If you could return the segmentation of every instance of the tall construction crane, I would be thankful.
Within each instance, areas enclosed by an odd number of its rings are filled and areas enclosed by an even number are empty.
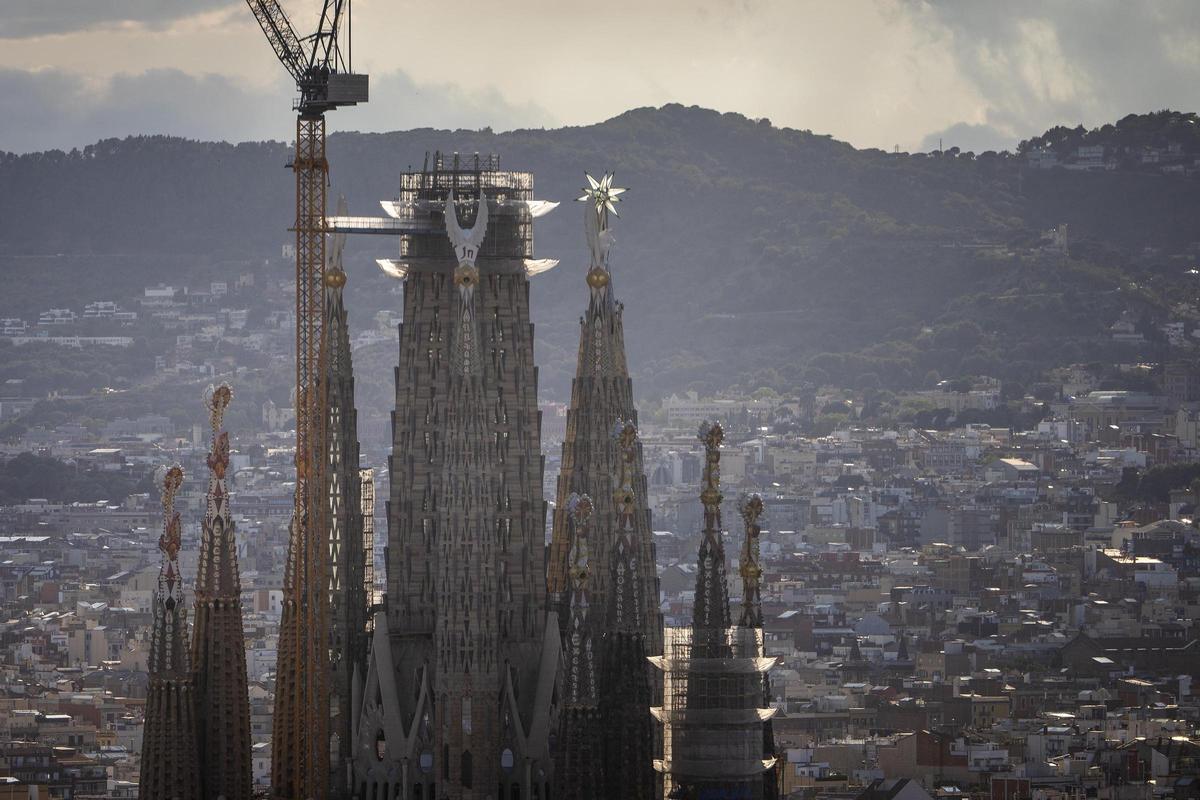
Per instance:
[[[368,101],[368,75],[353,73],[350,62],[350,0],[324,0],[316,32],[301,39],[277,0],[246,0],[279,60],[293,77],[298,90],[295,151],[292,165],[296,183],[296,487],[284,585],[284,604],[279,637],[272,753],[272,794],[281,800],[324,800],[330,793],[330,745],[327,486],[326,481],[326,403],[322,380],[325,358],[326,200],[327,176],[325,112]]]

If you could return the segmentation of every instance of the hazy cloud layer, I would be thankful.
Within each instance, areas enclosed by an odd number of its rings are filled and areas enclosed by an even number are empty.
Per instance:
[[[141,134],[167,134],[210,140],[291,139],[292,133],[290,102],[295,90],[281,77],[272,88],[258,90],[220,75],[193,76],[177,70],[153,70],[135,75],[121,74],[91,83],[75,74],[54,70],[34,71],[0,70],[0,150],[19,152],[80,147],[102,138]],[[479,128],[490,125],[500,130],[554,124],[548,113],[533,105],[510,105],[495,89],[468,92],[454,85],[422,86],[400,72],[372,77],[372,102],[360,108],[344,110],[332,116],[330,129],[389,130],[419,127]]]
[[[100,26],[127,23],[142,24],[153,28],[160,27],[173,21],[215,8],[231,5],[235,0],[4,0],[4,9],[0,17],[0,38],[20,38],[72,32]]]
[[[593,3],[576,0],[461,0],[453,17],[473,21],[456,29],[454,49],[448,52],[442,33],[451,22],[446,6],[417,0],[355,0],[355,66],[373,75],[374,100],[365,107],[333,116],[336,127],[384,130],[415,126],[504,128],[597,122],[636,107],[678,102],[769,118],[776,124],[828,133],[862,147],[925,149],[943,145],[978,151],[1011,146],[1056,124],[1095,126],[1135,111],[1200,108],[1200,1],[1176,0],[1137,3],[1126,0],[858,0],[841,3],[817,0],[621,0]],[[288,135],[287,103],[292,91],[242,0],[0,0],[0,67],[5,85],[35,104],[27,109],[10,97],[1,98],[0,147],[22,149],[39,140],[77,145],[149,124],[157,131],[237,139]],[[315,25],[318,0],[283,0],[301,33]]]
[[[944,2],[915,3],[908,11],[929,23],[918,27],[928,32],[930,45],[948,48],[962,77],[969,82],[980,102],[980,112],[970,125],[933,133],[923,143],[934,147],[940,134],[948,147],[957,135],[965,142],[995,136],[1014,141],[1057,124],[1094,126],[1133,113],[1170,108],[1194,110],[1200,105],[1200,5],[1190,0],[1159,0],[1154,3],[1132,3],[1127,0],[1060,0],[1051,3],[1023,0],[1004,2]]]

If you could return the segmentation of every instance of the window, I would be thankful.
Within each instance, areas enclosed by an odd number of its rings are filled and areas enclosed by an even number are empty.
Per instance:
[[[461,756],[461,783],[464,788],[472,788],[473,780],[472,757],[469,750],[464,750]]]

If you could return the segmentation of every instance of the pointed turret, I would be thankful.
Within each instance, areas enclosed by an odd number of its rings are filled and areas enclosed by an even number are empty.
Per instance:
[[[693,615],[694,643],[693,657],[719,657],[723,632],[730,627],[730,612],[726,574],[725,553],[722,535],[720,476],[720,447],[723,441],[724,433],[720,423],[701,424],[699,435],[705,449],[705,460],[700,497],[703,508],[704,525],[700,543]]]
[[[178,558],[181,539],[180,515],[173,509],[174,498],[182,483],[183,473],[180,467],[174,466],[166,470],[162,482],[163,532],[159,540],[161,563],[153,609],[153,624],[149,662],[149,685],[146,703],[139,796],[143,800],[201,800],[197,754],[194,689],[188,654],[186,611]]]
[[[586,277],[589,295],[588,307],[581,318],[577,370],[574,380],[563,444],[547,576],[549,598],[560,613],[560,622],[565,622],[566,612],[562,605],[568,585],[569,535],[565,506],[571,494],[588,494],[594,501],[597,524],[590,547],[594,564],[603,566],[594,573],[591,597],[596,608],[608,609],[611,585],[608,567],[617,534],[614,526],[613,483],[622,459],[612,435],[613,427],[619,420],[637,424],[623,338],[623,305],[615,299],[608,254],[614,240],[609,224],[622,190],[613,186],[611,173],[598,181],[587,175],[590,188],[584,189],[584,219],[591,260]],[[630,621],[637,620],[650,653],[661,652],[661,620],[650,515],[646,502],[644,470],[640,441],[633,455],[630,478],[636,504],[631,516],[632,532],[628,540],[640,563],[650,566],[639,573],[637,609],[625,609]]]
[[[590,615],[589,590],[592,574],[589,555],[589,536],[592,526],[593,506],[589,496],[571,495],[567,509],[571,533],[567,631],[563,644],[564,680],[564,696],[561,724],[562,737],[555,773],[556,790],[554,796],[571,800],[599,800],[603,798],[605,766],[603,758],[604,734],[597,697],[595,653],[593,643],[594,622]]]
[[[345,234],[332,235],[325,284],[327,356],[323,387],[326,394],[327,424],[326,444],[328,448],[326,476],[329,507],[329,627],[331,662],[330,733],[336,744],[332,749],[330,792],[332,798],[349,797],[350,788],[346,779],[352,754],[353,678],[356,669],[365,675],[367,668],[367,616],[366,559],[374,556],[364,549],[359,447],[348,317],[343,296],[347,278],[342,263]],[[338,215],[347,214],[345,198],[339,198]]]
[[[743,497],[738,507],[743,520],[745,536],[740,566],[743,589],[743,598],[739,626],[754,630],[755,656],[762,658],[765,654],[762,631],[763,623],[760,586],[761,576],[759,536],[761,532],[759,521],[764,509],[763,501],[758,494],[751,494]],[[772,721],[769,717],[763,724],[763,761],[773,763],[775,759],[775,746]],[[778,797],[778,785],[777,772],[773,766],[763,773],[763,800],[773,800]],[[771,697],[769,675],[765,670],[762,674],[763,708],[769,708]]]
[[[227,383],[211,389],[207,397],[212,435],[211,451],[207,460],[210,473],[196,586],[196,615],[192,654],[199,722],[198,733],[203,797],[249,800],[251,796],[251,764],[249,715],[245,649],[241,609],[235,526],[230,510],[226,478],[230,460],[229,435],[223,429],[223,416],[233,396]]]
[[[650,800],[655,796],[653,724],[648,710],[652,703],[651,677],[647,669],[644,609],[645,571],[654,571],[654,564],[645,562],[637,540],[637,520],[644,501],[638,492],[640,473],[640,443],[635,423],[622,420],[615,425],[613,434],[620,456],[614,481],[613,504],[615,537],[608,569],[610,590],[605,629],[601,643],[600,706],[606,732],[604,756],[607,785],[606,797],[623,797],[632,800]]]
[[[739,505],[739,510],[744,522],[745,536],[739,572],[742,579],[743,595],[741,613],[738,624],[744,627],[761,628],[763,624],[760,584],[761,576],[759,538],[761,531],[758,521],[763,511],[763,501],[759,495],[753,494],[743,498]]]
[[[647,711],[652,703],[652,674],[645,655],[661,652],[662,632],[658,585],[642,455],[623,340],[623,306],[615,299],[608,255],[614,240],[609,224],[622,190],[613,186],[611,173],[598,181],[587,175],[589,186],[581,198],[590,257],[586,280],[590,300],[580,323],[578,361],[564,439],[548,568],[548,597],[559,614],[566,648],[570,649],[573,635],[570,497],[588,495],[595,504],[588,541],[592,565],[589,597],[593,612],[604,780],[592,790],[596,797],[652,798],[654,794],[652,720]],[[573,741],[568,718],[563,715],[560,740]],[[560,782],[569,792],[581,791]]]

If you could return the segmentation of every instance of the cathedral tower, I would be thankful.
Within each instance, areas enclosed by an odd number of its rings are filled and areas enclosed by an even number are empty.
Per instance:
[[[363,796],[465,800],[469,798],[547,796],[554,769],[549,749],[559,652],[558,619],[546,610],[543,474],[528,276],[549,264],[532,260],[532,218],[554,206],[533,200],[530,174],[500,170],[496,157],[447,162],[438,154],[423,170],[403,175],[398,200],[384,205],[402,231],[400,257],[380,264],[404,283],[404,315],[400,331],[390,479],[386,612],[376,614],[369,669],[355,739],[354,778]]]
[[[212,446],[207,461],[210,472],[195,593],[196,607],[192,654],[192,664],[195,674],[202,797],[230,800],[248,800],[251,796],[251,750],[246,663],[234,521],[231,516],[226,479],[230,455],[229,434],[222,429],[224,413],[232,399],[232,389],[225,383],[211,390],[207,398],[212,434]]]
[[[326,469],[329,533],[329,629],[331,658],[330,701],[331,768],[330,797],[350,797],[350,760],[352,756],[355,681],[364,679],[367,669],[367,614],[369,603],[366,582],[366,562],[374,555],[364,551],[360,463],[349,330],[343,294],[347,276],[341,265],[345,234],[335,234],[330,244],[330,265],[326,275],[327,360],[323,388],[326,393],[328,458]],[[345,200],[339,202],[338,214],[345,214]]]
[[[592,542],[593,563],[603,566],[595,571],[592,595],[594,606],[607,610],[612,581],[608,569],[618,532],[614,523],[619,512],[614,503],[615,480],[623,458],[614,436],[614,426],[627,421],[636,426],[637,419],[624,346],[623,305],[616,300],[608,254],[615,239],[609,226],[620,194],[626,190],[613,187],[611,173],[598,181],[587,175],[590,186],[584,190],[584,216],[591,263],[585,279],[590,293],[587,309],[581,318],[577,370],[573,381],[558,482],[546,585],[552,602],[561,603],[568,584],[569,541],[566,505],[572,493],[593,497],[598,524]],[[661,652],[661,615],[650,514],[646,502],[644,469],[640,441],[636,440],[631,479],[634,490],[629,555],[639,561],[638,609],[625,612],[639,623],[650,653]]]
[[[194,684],[188,657],[187,625],[182,578],[179,571],[178,554],[181,541],[180,515],[174,511],[174,498],[183,481],[183,472],[177,465],[166,470],[162,481],[163,533],[160,537],[161,564],[153,610],[153,624],[149,662],[150,679],[145,713],[139,793],[140,800],[202,800],[197,751]]]
[[[614,240],[609,226],[622,190],[613,186],[611,173],[598,180],[586,175],[589,185],[583,192],[585,230],[590,254],[588,306],[581,320],[577,370],[567,417],[547,577],[549,599],[564,624],[565,680],[572,686],[578,673],[576,641],[587,636],[589,668],[596,671],[598,687],[594,713],[564,707],[559,736],[562,763],[571,767],[558,776],[557,796],[575,798],[625,797],[634,800],[654,797],[652,703],[652,676],[646,655],[661,652],[661,618],[658,605],[658,585],[641,449],[623,340],[623,307],[614,297],[608,254]],[[587,591],[591,609],[583,634],[577,608],[578,508],[580,495],[588,499],[587,548],[592,557]],[[579,766],[595,762],[593,773]],[[604,742],[599,754],[595,752],[594,741]]]
[[[774,757],[764,757],[764,724],[774,712],[764,705],[765,674],[775,660],[763,656],[762,627],[731,627],[722,527],[719,461],[723,432],[719,424],[703,424],[698,433],[706,451],[700,499],[704,509],[704,528],[701,534],[692,627],[667,631],[664,656],[651,659],[665,673],[663,705],[654,709],[655,716],[664,723],[663,758],[655,764],[664,775],[664,797],[730,796],[758,800],[771,792],[775,783],[763,775],[774,767]],[[747,534],[754,537],[743,556],[755,560],[746,572],[756,585],[757,513],[753,504],[742,506],[748,525]],[[753,585],[742,618],[754,621],[758,599]]]

